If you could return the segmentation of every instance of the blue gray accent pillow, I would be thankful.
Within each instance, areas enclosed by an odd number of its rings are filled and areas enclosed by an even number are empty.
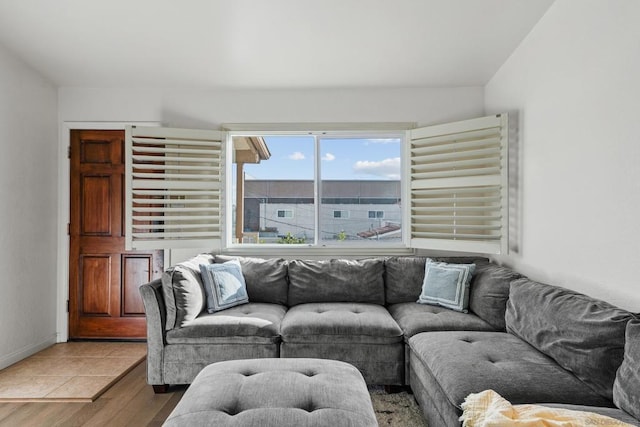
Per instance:
[[[200,268],[204,284],[207,302],[207,312],[212,313],[249,302],[245,281],[242,272],[240,264],[237,260],[233,260],[220,264],[215,264],[201,265]]]
[[[441,262],[437,262],[427,258],[425,265],[425,274],[421,293],[417,302],[423,304],[437,305],[461,312],[467,313],[469,305],[469,291],[471,279],[476,267],[476,264],[456,264]]]

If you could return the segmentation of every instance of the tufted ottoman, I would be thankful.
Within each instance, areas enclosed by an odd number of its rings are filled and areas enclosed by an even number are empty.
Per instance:
[[[281,359],[252,359],[227,361],[211,364],[200,372],[166,421],[164,426],[297,426],[378,426],[366,385],[360,372],[353,366],[341,361],[314,359]]]

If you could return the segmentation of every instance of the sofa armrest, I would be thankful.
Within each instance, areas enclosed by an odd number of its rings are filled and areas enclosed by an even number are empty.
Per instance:
[[[166,318],[166,311],[162,289],[162,284],[160,278],[148,283],[140,286],[139,289],[142,297],[146,315],[147,333],[147,382],[152,385],[159,385],[164,384],[163,375],[163,368],[164,346],[166,342],[166,334],[165,330]]]

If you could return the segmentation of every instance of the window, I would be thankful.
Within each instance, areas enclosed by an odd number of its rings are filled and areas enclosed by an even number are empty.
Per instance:
[[[232,217],[235,221],[231,227],[234,234],[229,240],[231,245],[244,245],[248,240],[243,238],[246,233],[259,233],[258,243],[291,243],[318,246],[346,245],[364,247],[392,245],[401,246],[405,244],[402,226],[403,220],[401,166],[403,133],[366,134],[336,133],[273,134],[269,133],[242,134],[233,132],[230,138],[235,154],[230,173],[233,184],[231,193],[235,194]],[[371,218],[368,214],[371,210],[383,206],[390,212],[385,219],[383,214]],[[247,150],[254,150],[253,155],[241,154]]]
[[[277,210],[277,217],[280,218],[293,218],[293,211],[291,210]]]
[[[125,193],[125,245],[126,249],[209,248],[222,250],[268,244],[303,244],[310,247],[336,246],[357,248],[363,254],[363,248],[419,248],[493,254],[506,253],[508,238],[508,118],[505,114],[391,133],[385,123],[368,132],[308,130],[299,125],[286,125],[284,131],[260,131],[257,125],[228,125],[236,130],[224,132],[182,129],[126,127]]]

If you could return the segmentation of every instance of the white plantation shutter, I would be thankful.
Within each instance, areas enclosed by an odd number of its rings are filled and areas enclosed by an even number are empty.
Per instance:
[[[221,191],[222,164],[225,133],[217,131],[128,126],[126,130],[125,193],[125,237],[127,250],[182,248],[219,248],[221,240],[221,212],[222,208]]]
[[[410,130],[411,247],[419,248],[500,254],[507,252],[508,186],[507,156],[508,150],[508,120],[505,114]]]

